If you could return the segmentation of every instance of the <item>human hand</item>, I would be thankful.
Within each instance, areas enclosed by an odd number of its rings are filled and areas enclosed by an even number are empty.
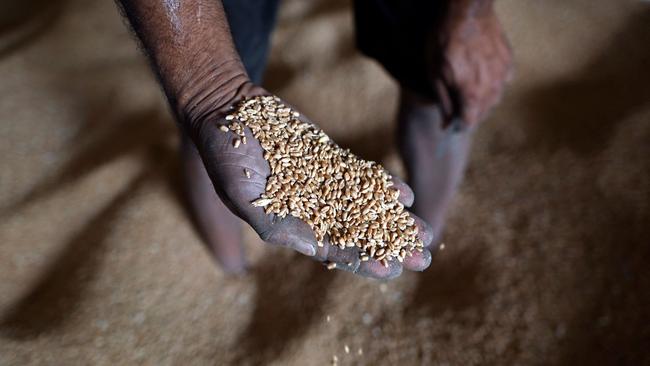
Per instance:
[[[430,58],[432,64],[431,75],[432,82],[439,97],[446,123],[457,117],[472,125],[484,119],[495,104],[500,100],[505,84],[512,76],[512,57],[510,48],[499,21],[494,11],[491,0],[462,0],[460,1],[450,1],[449,13],[431,39]]]
[[[320,261],[337,263],[336,268],[352,272],[363,276],[386,279],[397,277],[403,269],[421,271],[429,266],[431,259],[430,247],[422,252],[415,252],[402,263],[393,260],[386,267],[378,261],[371,260],[364,262],[360,261],[357,248],[342,249],[328,244],[327,237],[322,248],[318,246],[312,229],[304,222],[292,216],[281,218],[275,215],[267,215],[262,207],[255,207],[251,203],[260,197],[265,190],[267,178],[270,174],[270,168],[263,156],[263,149],[247,127],[245,130],[247,143],[234,146],[236,134],[222,131],[219,127],[230,123],[224,119],[230,107],[239,100],[257,95],[269,95],[266,91],[245,81],[239,88],[235,88],[239,91],[227,102],[213,111],[205,110],[199,115],[206,116],[197,120],[187,121],[186,125],[202,158],[207,171],[219,196],[230,210],[249,224],[259,235],[262,240],[270,244],[285,246]],[[394,179],[396,189],[400,190],[399,200],[407,207],[413,203],[413,194],[410,188],[401,181]],[[430,246],[433,236],[431,229],[425,222],[414,216],[421,238],[426,246]],[[312,123],[302,117],[305,122]]]

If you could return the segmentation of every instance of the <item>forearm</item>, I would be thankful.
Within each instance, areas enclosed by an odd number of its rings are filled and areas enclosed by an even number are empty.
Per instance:
[[[190,122],[206,118],[205,114],[225,107],[248,81],[248,77],[233,44],[224,11],[220,1],[215,0],[117,0],[121,5],[125,14],[142,43],[161,82],[173,110],[182,122]]]

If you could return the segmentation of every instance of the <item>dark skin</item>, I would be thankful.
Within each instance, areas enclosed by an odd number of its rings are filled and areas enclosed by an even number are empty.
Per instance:
[[[224,205],[253,228],[265,242],[290,248],[317,260],[337,263],[337,267],[367,277],[389,279],[401,275],[403,268],[420,272],[430,264],[432,254],[427,250],[417,252],[402,263],[393,260],[387,267],[376,261],[360,262],[356,248],[340,249],[325,242],[323,247],[318,247],[313,233],[307,224],[291,216],[282,219],[264,213],[263,209],[250,204],[262,194],[271,169],[263,158],[263,149],[247,129],[248,143],[235,149],[232,143],[233,135],[221,132],[218,127],[226,123],[224,117],[233,104],[244,98],[269,93],[250,82],[232,44],[222,6],[218,1],[187,0],[182,2],[182,7],[175,1],[164,2],[152,0],[122,0],[122,5],[151,60],[182,130],[187,134],[200,156],[208,176]],[[413,193],[403,182],[396,182],[395,187],[401,191],[401,201],[407,206],[413,202]],[[433,238],[429,225],[416,218],[421,238],[427,247]],[[244,169],[251,171],[251,179],[246,178],[243,173]],[[190,173],[185,176],[190,178],[194,168],[188,166]],[[225,249],[222,254],[230,255]]]
[[[149,56],[183,132],[182,154],[183,172],[188,197],[201,233],[226,271],[233,273],[244,272],[246,264],[237,223],[242,218],[268,243],[287,247],[320,261],[337,263],[337,268],[368,277],[387,279],[399,276],[403,270],[422,271],[430,265],[434,237],[439,235],[439,227],[434,231],[431,226],[413,214],[427,249],[408,258],[403,264],[393,260],[387,268],[375,261],[360,262],[355,248],[341,250],[327,243],[322,247],[317,246],[313,233],[306,223],[292,217],[281,219],[249,204],[263,192],[269,169],[258,143],[247,129],[248,144],[233,149],[232,134],[225,134],[217,128],[225,123],[224,116],[234,103],[244,98],[269,92],[251,83],[234,48],[222,6],[218,0],[185,0],[181,3],[174,0],[119,0]],[[421,165],[428,171],[437,171],[435,164],[458,166],[458,159],[463,166],[466,155],[447,154],[432,166],[423,155],[446,139],[444,122],[460,110],[439,108],[441,103],[420,98],[404,91],[399,119],[404,142],[423,128],[434,132],[415,153],[401,149],[411,176],[425,194],[429,191],[425,182],[432,174],[416,177]],[[434,205],[426,204],[419,211],[428,216],[427,221],[432,222],[430,212],[444,212],[463,170],[451,168],[458,176],[449,183],[450,175],[436,175],[431,179],[439,181]],[[401,191],[400,199],[408,208],[414,201],[413,190],[397,179],[394,186]],[[431,82],[462,89],[464,84],[441,78],[443,74],[434,70]],[[415,105],[422,110],[438,111],[434,119],[430,113],[409,113]],[[251,178],[244,178],[243,169],[251,171]],[[486,102],[479,109],[489,109],[492,103]]]
[[[438,240],[442,232],[447,210],[462,179],[470,149],[473,133],[478,123],[486,118],[501,98],[506,81],[512,78],[512,57],[510,48],[494,9],[492,0],[453,0],[449,2],[448,13],[430,37],[429,58],[431,65],[429,82],[437,89],[437,98],[432,100],[402,89],[398,117],[399,131],[398,146],[409,177],[409,183],[417,198],[412,210],[430,224]]]
[[[436,34],[431,38],[430,57],[433,64],[430,74],[430,81],[436,88],[442,113],[447,125],[454,119],[460,119],[466,125],[473,125],[485,119],[493,107],[501,98],[506,81],[512,78],[512,57],[510,48],[494,9],[493,0],[451,0],[448,12]]]

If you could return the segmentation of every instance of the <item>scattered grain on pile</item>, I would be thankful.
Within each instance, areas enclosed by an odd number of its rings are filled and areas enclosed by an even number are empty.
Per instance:
[[[415,251],[422,251],[423,243],[418,237],[418,229],[413,219],[398,200],[399,191],[393,188],[391,177],[381,165],[360,158],[333,143],[326,134],[315,126],[299,119],[299,114],[281,102],[279,98],[270,96],[259,96],[242,101],[226,119],[229,123],[227,129],[238,135],[232,143],[235,148],[246,142],[244,126],[249,128],[264,150],[263,157],[270,165],[271,173],[267,180],[265,192],[251,204],[264,208],[266,213],[283,217],[291,215],[304,221],[313,229],[319,247],[327,234],[331,244],[343,248],[358,247],[360,261],[375,259],[387,266],[389,261],[395,259],[401,262]]]

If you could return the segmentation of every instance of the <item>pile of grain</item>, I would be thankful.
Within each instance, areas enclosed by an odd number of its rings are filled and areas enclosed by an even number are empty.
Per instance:
[[[417,237],[418,229],[413,219],[398,200],[399,191],[392,187],[391,177],[381,165],[371,161],[366,161],[333,143],[324,132],[313,125],[299,119],[299,114],[281,102],[279,98],[270,96],[259,96],[242,101],[226,119],[230,125],[220,127],[224,131],[231,131],[240,136],[234,140],[234,148],[246,143],[244,125],[249,128],[264,150],[264,158],[270,165],[271,173],[267,180],[265,191],[260,198],[251,203],[256,206],[264,207],[266,213],[281,216],[292,215],[306,222],[313,230],[320,247],[327,234],[331,244],[342,248],[357,246],[361,261],[375,259],[387,265],[390,260],[396,259],[401,262],[415,250],[421,251],[424,243]]]

